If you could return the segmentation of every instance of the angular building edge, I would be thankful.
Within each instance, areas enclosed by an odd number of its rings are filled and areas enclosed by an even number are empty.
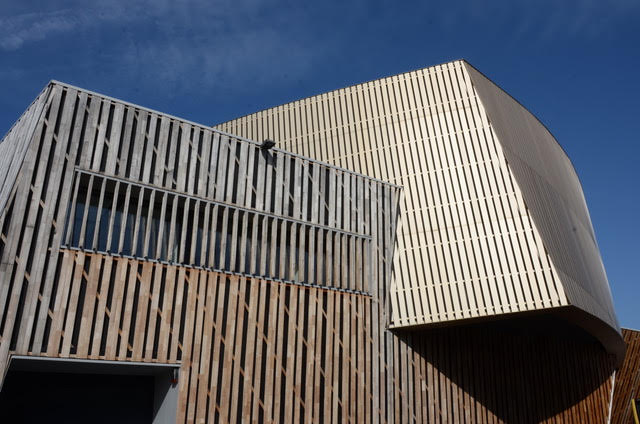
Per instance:
[[[406,422],[413,421],[522,422],[535,413],[538,419],[605,420],[611,385],[611,359],[597,343],[556,339],[524,333],[508,334],[490,329],[464,328],[415,335],[388,330],[390,260],[396,215],[392,199],[400,187],[362,176],[366,186],[377,186],[369,200],[388,190],[385,203],[379,202],[380,225],[385,230],[368,297],[361,292],[299,284],[127,255],[119,251],[102,251],[64,241],[71,221],[66,211],[75,209],[74,181],[95,181],[84,187],[86,197],[113,183],[180,199],[233,208],[193,181],[200,155],[176,153],[211,141],[229,146],[229,153],[257,149],[257,142],[223,134],[210,128],[54,81],[43,91],[51,94],[48,119],[36,119],[39,132],[25,131],[27,155],[18,166],[22,173],[11,191],[21,199],[14,208],[25,211],[12,217],[10,237],[0,237],[0,252],[4,251],[0,277],[0,312],[11,312],[5,322],[0,361],[2,369],[12,355],[68,358],[72,362],[84,358],[180,366],[176,422],[230,420],[237,418],[291,421],[291,417],[320,422],[323,416],[335,416],[334,421]],[[109,133],[98,117],[111,120],[106,106],[113,107],[116,123],[124,115],[165,128],[169,121],[182,131],[182,138],[160,136],[147,143],[143,124],[135,130]],[[158,161],[139,161],[140,168],[126,165],[128,149],[152,152],[155,141],[161,144]],[[170,155],[171,145],[182,166],[154,167]],[[356,184],[362,182],[359,174],[327,165]],[[277,150],[275,156],[284,156],[292,164],[303,156]],[[184,138],[192,131],[205,137]],[[314,159],[313,169],[326,166]],[[287,354],[287,348],[297,349],[297,355]],[[177,188],[165,184],[176,178]],[[147,199],[139,194],[137,204]],[[6,216],[0,215],[0,230]],[[337,231],[346,230],[336,223]]]
[[[294,101],[215,125],[227,132],[255,139],[272,138],[286,149],[322,159],[340,166],[403,185],[405,198],[409,197],[411,215],[403,216],[400,223],[406,229],[399,231],[401,252],[396,261],[392,290],[401,296],[398,301],[393,294],[390,328],[414,328],[445,325],[535,312],[552,313],[585,329],[621,362],[624,354],[624,345],[582,190],[575,171],[564,150],[539,120],[510,96],[462,59],[363,83]],[[519,213],[530,222],[529,239],[521,248],[479,252],[474,260],[486,263],[493,261],[492,256],[516,256],[526,247],[544,259],[544,264],[520,272],[521,287],[510,288],[511,283],[501,277],[503,264],[492,265],[497,271],[488,277],[497,279],[500,292],[490,294],[502,300],[470,314],[457,304],[469,299],[469,285],[436,280],[431,282],[414,269],[434,260],[425,249],[425,243],[407,235],[409,231],[423,231],[424,219],[435,217],[419,199],[424,183],[441,190],[440,182],[425,183],[413,177],[420,169],[403,171],[407,164],[396,162],[401,154],[415,162],[418,157],[415,152],[416,131],[428,132],[423,140],[438,145],[435,152],[443,156],[454,131],[466,131],[464,122],[475,123],[481,131],[481,136],[456,135],[453,142],[477,146],[492,155],[493,170],[513,179],[515,192],[510,202],[518,202]],[[442,297],[436,301],[440,314],[422,318],[426,300],[433,301],[435,289],[444,283],[453,290],[466,290],[468,294],[459,299]],[[446,260],[446,273],[455,272],[467,265],[455,263],[456,254],[434,257],[441,265],[428,265],[434,273]],[[458,243],[459,235],[453,235],[449,223],[438,228],[440,237],[445,236],[444,245]],[[456,161],[454,156],[443,168],[445,178],[448,169],[480,165]],[[522,292],[540,290],[542,299],[527,300]],[[502,238],[502,223],[508,216],[500,220],[493,237]],[[534,163],[543,159],[547,160],[539,170]],[[500,188],[502,183],[499,176],[492,184]],[[486,217],[494,216],[490,210],[480,212]],[[386,162],[387,170],[376,164]]]
[[[517,101],[469,63],[464,61],[481,101],[486,108],[509,165],[521,189],[527,207],[530,212],[566,293],[570,308],[560,308],[560,315],[583,328],[600,340],[607,350],[614,355],[619,367],[624,357],[625,345],[613,304],[610,288],[599,251],[582,187],[572,162],[560,144],[541,121]]]

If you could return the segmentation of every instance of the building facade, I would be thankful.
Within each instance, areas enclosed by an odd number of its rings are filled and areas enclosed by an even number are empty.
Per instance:
[[[210,128],[57,82],[50,83],[0,142],[0,371],[3,381],[0,403],[15,415],[32,413],[18,401],[33,375],[76,373],[92,376],[88,383],[75,381],[56,404],[67,402],[89,388],[109,387],[99,376],[140,376],[140,391],[152,394],[138,402],[137,418],[153,422],[607,422],[613,410],[615,371],[622,364],[625,348],[584,198],[574,169],[555,139],[534,116],[463,60],[314,96]],[[113,421],[134,417],[124,399],[98,407]],[[276,140],[278,149],[263,145],[265,139]]]

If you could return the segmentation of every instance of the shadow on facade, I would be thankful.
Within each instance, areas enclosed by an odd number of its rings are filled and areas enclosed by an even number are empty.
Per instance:
[[[532,423],[558,416],[574,415],[576,408],[587,409],[588,416],[607,418],[610,390],[609,378],[613,370],[613,361],[598,342],[580,329],[547,316],[416,331],[398,335],[425,359],[424,373],[429,373],[426,395],[435,406],[435,414],[454,422],[477,422],[494,416],[506,422]]]

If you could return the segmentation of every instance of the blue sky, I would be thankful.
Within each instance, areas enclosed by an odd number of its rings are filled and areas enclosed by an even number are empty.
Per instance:
[[[3,135],[49,80],[56,79],[198,122],[213,124],[268,107],[353,84],[463,57],[526,106],[551,130],[570,156],[581,179],[622,326],[640,329],[640,222],[640,82],[640,1],[632,0],[420,1],[334,1],[310,2],[241,0],[207,1],[203,0],[103,1],[1,1],[0,14],[0,131]]]

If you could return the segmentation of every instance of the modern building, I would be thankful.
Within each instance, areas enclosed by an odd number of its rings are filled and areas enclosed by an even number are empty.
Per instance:
[[[566,154],[546,128],[531,113],[464,61],[456,61],[323,94],[253,114],[210,128],[61,83],[51,82],[0,142],[0,312],[0,411],[35,421],[60,416],[67,420],[119,422],[603,422],[630,417],[630,401],[640,386],[615,315],[609,287],[578,178]],[[628,343],[635,344],[632,331],[624,331]]]

